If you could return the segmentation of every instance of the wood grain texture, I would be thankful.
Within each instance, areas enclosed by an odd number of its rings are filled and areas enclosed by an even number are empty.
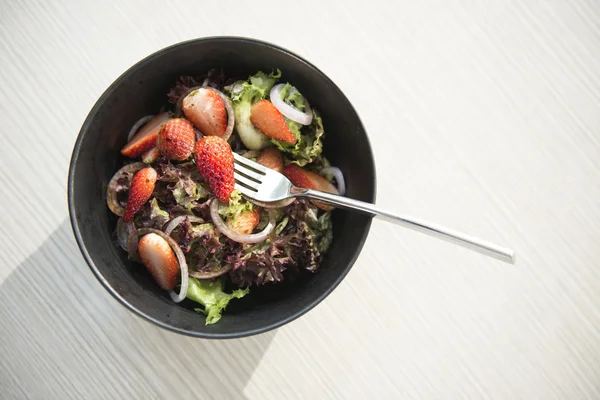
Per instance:
[[[458,399],[600,399],[600,76],[600,1],[518,0],[341,1],[295,3],[235,1],[7,1],[0,2],[0,253],[0,398],[129,398],[268,399],[341,398]],[[358,111],[371,137],[378,173],[378,204],[515,247],[519,262],[513,267],[398,227],[376,222],[356,267],[334,293],[308,315],[272,333],[235,341],[198,341],[163,331],[137,318],[117,304],[94,279],[77,250],[67,219],[65,187],[68,162],[79,127],[97,98],[112,81],[137,60],[169,44],[196,37],[224,34],[250,36],[291,48],[317,65],[341,87]]]

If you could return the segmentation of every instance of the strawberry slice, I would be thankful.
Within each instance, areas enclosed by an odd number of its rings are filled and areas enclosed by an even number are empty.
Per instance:
[[[204,135],[211,136],[223,136],[227,127],[227,113],[225,105],[222,99],[215,91],[208,88],[201,88],[192,92],[183,99],[182,107],[185,117],[191,121]]]
[[[169,114],[165,112],[157,115],[142,127],[121,150],[122,155],[130,158],[134,158],[151,149],[156,145],[157,137],[159,130],[163,123],[169,119]]]
[[[173,160],[181,161],[190,157],[192,153],[195,143],[195,134],[193,126],[191,122],[182,118],[174,118],[164,123],[158,133],[157,146],[161,154]]]
[[[264,134],[270,138],[292,144],[296,144],[296,138],[292,131],[288,127],[282,114],[269,100],[261,100],[252,106],[250,118],[251,122]]]
[[[318,190],[335,194],[339,194],[337,188],[323,177],[317,174],[302,168],[295,164],[290,164],[284,167],[283,173],[294,185],[298,187]],[[314,205],[326,211],[333,209],[333,207],[319,202],[313,202]]]
[[[198,169],[203,178],[207,181],[210,188],[220,202],[227,204],[234,189],[234,159],[230,145],[222,138],[215,136],[206,136],[197,142],[194,151],[194,159]]]
[[[258,224],[259,224],[261,215],[260,209],[255,208],[252,210],[246,210],[241,213],[235,218],[227,221],[227,226],[237,232],[244,235],[251,234]]]
[[[143,263],[151,274],[156,282],[162,289],[169,290],[174,289],[177,283],[177,279],[179,275],[179,266],[174,253],[167,241],[160,236],[154,233],[150,233],[143,236],[140,240],[138,246],[138,253]]]
[[[277,148],[271,147],[272,148],[267,148],[262,151],[257,158],[257,162],[265,167],[270,168],[280,173],[283,171],[284,164],[283,161],[283,154]]]
[[[150,164],[156,161],[160,155],[159,149],[156,147],[154,147],[142,154],[142,162],[147,163],[145,164]]]
[[[122,218],[123,222],[129,222],[150,198],[153,192],[157,178],[157,171],[150,167],[148,167],[140,170],[135,174],[132,180],[129,191],[128,199],[123,217]]]

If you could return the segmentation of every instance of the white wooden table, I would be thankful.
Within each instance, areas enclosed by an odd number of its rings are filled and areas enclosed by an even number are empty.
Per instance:
[[[420,399],[600,399],[600,3],[596,0],[474,0],[326,2],[158,1],[3,1],[0,11],[0,398],[75,399],[93,398],[264,399],[385,398]],[[368,130],[377,159],[379,204],[516,248],[518,265],[511,266],[395,226],[375,221],[363,253],[346,279],[326,301],[302,318],[278,330],[242,340],[220,341],[198,340],[166,332],[134,316],[113,300],[94,278],[77,249],[68,220],[65,191],[68,162],[79,127],[97,98],[115,78],[138,60],[163,47],[190,38],[225,34],[255,37],[290,48],[316,64],[338,84],[354,104]]]

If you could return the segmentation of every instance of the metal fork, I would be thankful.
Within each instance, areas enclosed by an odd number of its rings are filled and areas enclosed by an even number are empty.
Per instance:
[[[263,202],[276,202],[291,198],[302,197],[313,199],[339,207],[359,211],[405,227],[413,229],[498,259],[508,263],[514,264],[516,259],[514,251],[435,224],[430,223],[406,216],[395,215],[377,208],[372,204],[321,191],[296,187],[283,175],[269,168],[263,166],[238,154],[234,153],[234,166],[235,188],[248,197]]]

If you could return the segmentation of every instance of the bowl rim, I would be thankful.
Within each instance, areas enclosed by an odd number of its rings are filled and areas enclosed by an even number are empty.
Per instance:
[[[74,203],[74,182],[76,165],[78,161],[83,138],[103,103],[132,72],[148,63],[173,51],[202,42],[246,42],[270,48],[286,54],[311,67],[341,93],[357,116],[360,126],[364,132],[367,146],[364,150],[368,155],[373,172],[373,177],[371,189],[372,195],[371,202],[375,204],[376,192],[376,166],[369,137],[357,111],[341,89],[324,73],[317,67],[302,57],[278,45],[253,38],[234,36],[212,36],[197,38],[176,43],[163,48],[149,55],[132,65],[116,79],[111,84],[96,101],[80,128],[72,153],[68,171],[67,192],[69,215],[72,229],[78,246],[86,262],[96,278],[109,293],[123,306],[139,317],[166,330],[192,337],[208,339],[235,339],[260,334],[280,327],[298,318],[314,308],[333,292],[349,272],[355,263],[361,252],[371,227],[372,219],[368,219],[358,246],[349,263],[331,285],[313,301],[305,305],[298,311],[280,320],[256,329],[244,329],[231,333],[210,333],[184,329],[170,325],[138,309],[124,298],[117,291],[100,272],[89,253],[83,239],[76,216],[76,207]]]

